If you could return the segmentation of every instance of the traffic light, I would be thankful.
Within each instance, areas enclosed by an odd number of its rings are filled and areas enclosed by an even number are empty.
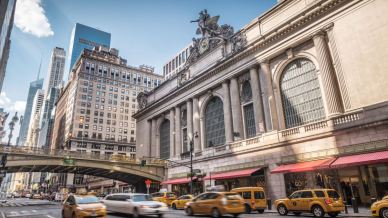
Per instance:
[[[140,165],[142,167],[146,166],[146,160],[141,160]]]

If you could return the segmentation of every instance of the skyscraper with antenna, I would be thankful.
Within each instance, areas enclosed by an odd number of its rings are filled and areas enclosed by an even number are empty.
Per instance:
[[[41,69],[42,59],[41,60],[37,74],[37,78],[36,80],[31,82],[30,84],[27,98],[25,111],[21,125],[19,133],[19,136],[17,140],[16,145],[24,145],[25,142],[27,138],[28,130],[29,124],[30,126],[31,113],[33,105],[34,98],[36,94],[39,89],[42,89],[44,80],[42,77],[40,80],[40,73]]]

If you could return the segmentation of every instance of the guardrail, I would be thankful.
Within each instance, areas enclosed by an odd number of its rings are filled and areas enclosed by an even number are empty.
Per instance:
[[[47,149],[36,148],[23,146],[10,146],[0,145],[0,153],[15,154],[35,156],[42,157],[48,157],[67,158],[85,160],[91,160],[113,162],[122,162],[130,164],[140,164],[141,159],[136,159],[129,157],[125,155],[111,154],[101,154],[87,153],[83,153],[76,151],[61,150]],[[165,162],[155,159],[151,158],[147,158],[147,165],[165,166]]]

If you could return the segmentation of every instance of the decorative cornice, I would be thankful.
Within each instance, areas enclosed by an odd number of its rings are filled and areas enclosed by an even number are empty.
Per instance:
[[[208,73],[204,73],[194,78],[190,82],[183,85],[169,94],[158,100],[153,102],[145,109],[137,112],[132,117],[137,118],[146,112],[157,107],[165,101],[175,97],[180,94],[185,92],[215,75],[230,67],[236,63],[257,52],[261,49],[268,48],[281,40],[314,22],[326,14],[331,12],[347,3],[352,2],[349,0],[333,0],[323,3],[318,3],[305,11],[300,13],[300,15],[280,26],[276,29],[264,35],[260,38],[250,44],[248,44],[245,51],[241,51],[233,55],[228,59],[223,60],[209,70]],[[313,10],[318,7],[318,10]]]

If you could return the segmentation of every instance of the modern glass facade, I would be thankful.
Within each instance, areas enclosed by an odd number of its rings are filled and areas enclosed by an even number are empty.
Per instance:
[[[43,87],[43,79],[37,79],[37,80],[30,83],[30,85],[27,100],[25,111],[22,122],[17,143],[17,145],[23,145],[25,142],[27,137],[28,129],[30,122],[32,109],[34,98],[36,94],[37,91]]]
[[[97,46],[104,46],[110,49],[111,34],[91,27],[81,24],[77,23],[73,29],[71,37],[69,52],[70,58],[70,64],[69,69],[70,73],[76,61],[81,54],[84,48],[91,49]]]

